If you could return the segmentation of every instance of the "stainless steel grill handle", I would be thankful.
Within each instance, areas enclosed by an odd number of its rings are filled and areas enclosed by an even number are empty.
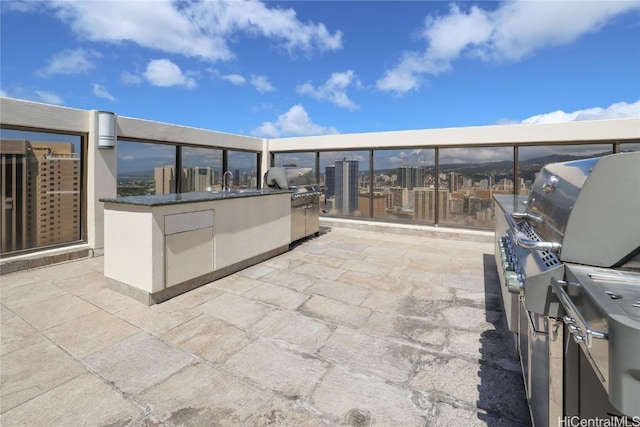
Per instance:
[[[585,345],[588,349],[592,348],[592,342],[593,338],[600,339],[608,339],[608,334],[592,330],[588,323],[572,301],[564,288],[570,283],[551,277],[551,285],[555,294],[556,294],[567,314],[563,318],[564,323],[568,325],[568,329],[572,334],[576,343]],[[572,283],[571,286],[579,286],[581,285]]]
[[[528,212],[511,212],[511,217],[515,219],[524,219],[531,220],[535,222],[543,222],[543,219],[540,217],[532,214]]]
[[[516,246],[527,249],[551,251],[552,252],[559,252],[562,247],[562,244],[558,242],[538,241],[527,238],[528,237],[518,230],[515,219],[531,219],[537,222],[542,222],[540,218],[528,213],[521,213],[516,212],[505,215],[509,227],[512,231],[512,241]]]

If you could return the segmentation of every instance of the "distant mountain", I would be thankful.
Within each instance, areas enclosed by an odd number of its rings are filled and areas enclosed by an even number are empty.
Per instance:
[[[464,176],[487,176],[493,174],[499,179],[504,177],[511,178],[514,163],[510,160],[504,161],[475,163],[455,164],[440,164],[439,169],[440,173],[456,172]],[[554,154],[520,161],[519,168],[521,177],[532,180],[536,173],[544,166],[551,163],[565,162],[570,161],[603,156],[604,155],[611,154],[608,151],[603,153],[586,155],[585,156]],[[396,174],[397,168],[374,170],[378,174]],[[426,170],[433,172],[434,166],[429,166]],[[360,173],[367,174],[368,170],[362,170]]]
[[[456,165],[441,165],[440,172],[457,172],[464,176],[487,176],[493,174],[498,179],[507,178],[512,179],[512,161],[502,161],[498,162],[494,162],[474,164]],[[520,161],[519,166],[519,174],[522,179],[534,181],[536,172],[537,174],[546,164],[572,161],[602,156],[610,153],[606,152],[593,155],[593,154],[583,156],[555,154]]]

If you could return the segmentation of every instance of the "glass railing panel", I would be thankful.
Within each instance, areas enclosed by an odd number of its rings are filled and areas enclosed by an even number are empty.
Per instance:
[[[276,153],[274,156],[274,166],[280,167],[283,166],[291,166],[308,168],[312,168],[315,174],[315,152],[297,152],[295,153]]]
[[[190,192],[217,191],[222,189],[222,149],[190,147],[182,147],[182,169],[183,171],[181,192]]]
[[[233,184],[231,187],[235,189],[250,188],[258,188],[258,184],[262,177],[257,177],[258,154],[253,152],[231,151],[228,151],[228,169],[233,175]]]
[[[640,151],[640,143],[621,143],[620,146],[620,151],[623,152],[631,152]]]
[[[326,188],[326,201],[325,215],[330,216],[355,217],[370,217],[370,208],[369,195],[371,186],[369,176],[369,151],[338,151],[334,152],[320,152],[320,185]]]
[[[85,155],[83,149],[82,136],[1,129],[0,159],[1,181],[0,199],[1,219],[0,223],[1,236],[0,253],[4,255],[39,248],[43,248],[77,242],[82,239],[83,215],[85,199],[85,187],[82,173]]]
[[[117,196],[160,194],[176,193],[176,147],[171,145],[122,140],[117,141]]]
[[[513,174],[513,147],[474,147],[472,148],[448,148],[439,150],[439,167],[438,224],[443,225],[458,226],[474,228],[493,228],[495,219],[495,206],[493,198],[493,194],[513,194],[515,185]]]
[[[434,149],[425,149],[416,148],[400,150],[375,150],[374,153],[373,218],[391,221],[408,222],[421,222],[431,224],[435,223],[435,176]]]
[[[570,145],[547,145],[519,147],[518,156],[519,182],[517,194],[526,195],[530,194],[532,185],[539,171],[547,164],[575,160],[592,157],[597,157],[613,153],[613,144],[574,144]]]

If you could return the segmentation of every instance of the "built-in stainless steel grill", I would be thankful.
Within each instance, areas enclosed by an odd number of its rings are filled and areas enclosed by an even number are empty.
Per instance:
[[[503,291],[503,300],[510,330],[515,332],[534,426],[555,425],[572,417],[608,419],[612,417],[640,421],[640,152],[614,154],[601,157],[546,165],[537,176],[529,196],[494,196],[500,211],[496,216],[496,260]]]
[[[319,232],[319,200],[321,192],[311,168],[289,167],[271,167],[266,173],[264,177],[264,184],[269,187],[292,190],[291,201],[291,238],[292,242]]]

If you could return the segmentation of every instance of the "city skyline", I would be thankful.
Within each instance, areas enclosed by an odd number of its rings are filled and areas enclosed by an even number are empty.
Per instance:
[[[542,165],[555,162],[594,157],[598,157],[611,152],[611,144],[598,144],[593,148],[582,145],[580,149],[580,154],[575,154],[575,146],[559,147],[539,147],[543,150],[550,148],[559,148],[553,153],[538,157],[531,157],[523,159],[520,155],[521,164],[528,165]],[[468,160],[461,162],[446,163],[441,160],[440,165],[441,170],[448,170],[471,169],[483,166],[488,168],[507,163],[512,162],[512,154],[510,153],[507,160],[469,162]],[[333,152],[321,152],[321,171],[328,166],[333,166],[333,162],[323,161],[322,155],[329,154],[334,157],[358,161],[358,168],[359,174],[368,174],[368,159],[356,158],[347,155],[343,152],[337,151]],[[118,176],[152,176],[154,168],[169,165],[163,157],[151,162],[159,165],[153,166],[143,163],[143,167],[137,170],[123,170],[119,167]],[[296,158],[289,157],[289,153],[278,153],[276,165],[293,165],[299,167],[306,167],[315,168],[315,158],[300,162],[292,161]],[[424,165],[416,164],[411,165],[407,164],[400,166],[374,167],[374,173],[380,173],[401,168],[424,168],[431,171],[434,167],[434,163]],[[254,165],[241,168],[234,168],[242,172],[256,172]],[[222,169],[221,156],[218,164],[210,167]],[[466,149],[475,155],[478,148]],[[391,150],[375,150],[375,154]],[[512,166],[505,166],[511,171]],[[632,144],[637,151],[636,146],[640,144]],[[361,167],[366,164],[366,168]]]
[[[358,170],[358,160],[344,158],[325,168],[324,173],[320,173],[320,185],[324,192],[324,209],[328,215],[382,218],[404,221],[433,223],[434,222],[483,227],[491,226],[495,217],[495,206],[493,200],[494,194],[528,194],[535,178],[537,171],[528,178],[521,176],[514,180],[510,174],[482,173],[476,172],[472,175],[451,171],[441,171],[437,176],[432,167],[404,167],[375,173],[371,184],[368,171],[364,172]],[[175,166],[166,165],[155,169],[153,177],[148,180],[118,181],[118,195],[163,194],[176,192],[176,179]],[[184,167],[182,171],[182,192],[201,191],[220,191],[219,173],[209,167]],[[234,170],[234,186],[254,188],[257,184],[255,170],[251,173],[252,181],[248,182],[246,173],[241,184],[239,180],[240,173]],[[203,175],[207,178],[198,183],[192,178],[196,175]]]

